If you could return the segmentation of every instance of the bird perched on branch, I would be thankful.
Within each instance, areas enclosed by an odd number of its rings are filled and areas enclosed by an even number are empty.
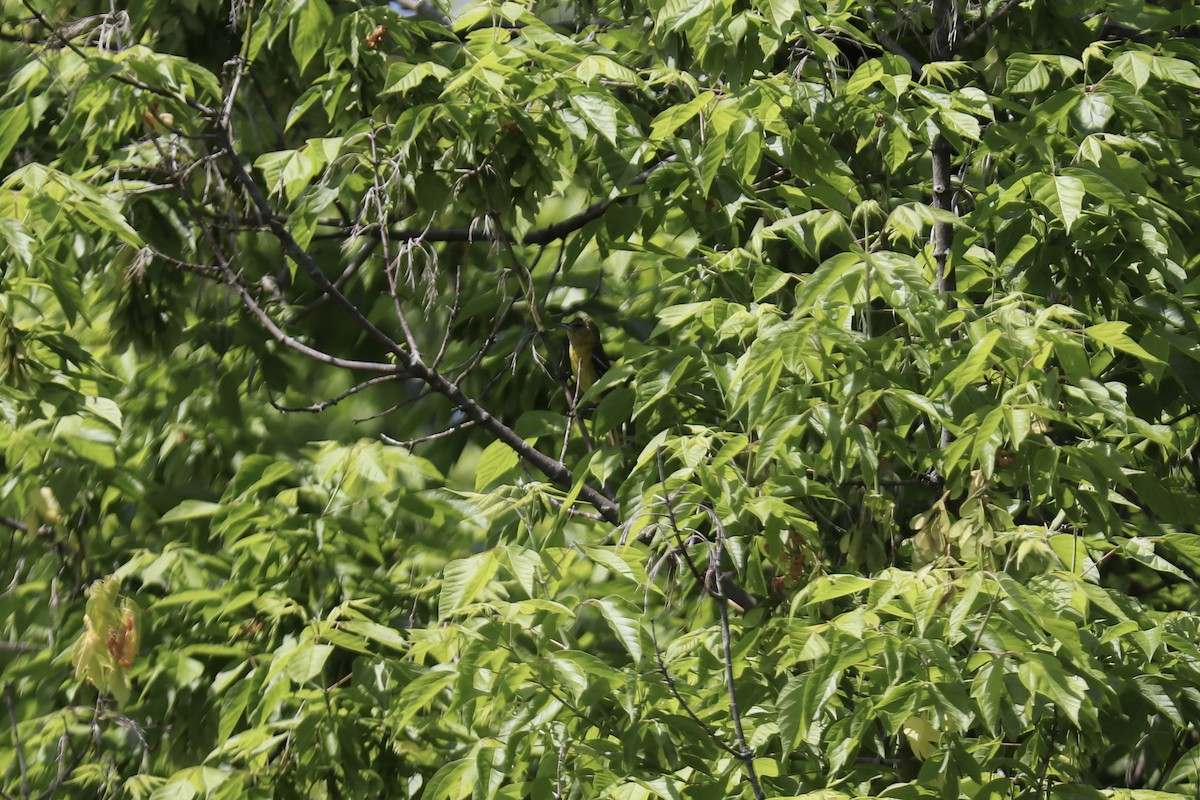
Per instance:
[[[569,341],[569,358],[572,372],[576,382],[575,400],[583,396],[591,387],[611,366],[611,361],[605,353],[602,344],[599,330],[595,322],[586,314],[580,313],[570,322],[563,322],[559,325],[567,330]]]

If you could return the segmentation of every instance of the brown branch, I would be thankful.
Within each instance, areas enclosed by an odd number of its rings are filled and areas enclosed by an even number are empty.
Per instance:
[[[212,117],[214,113],[212,109],[196,100],[180,95],[175,94],[149,84],[120,72],[115,72],[108,76],[129,86],[168,99],[181,102],[207,117]],[[27,8],[37,21],[71,51],[85,61],[89,60],[88,54],[82,49],[76,45],[66,36],[59,36],[57,28],[38,10],[31,4],[30,0],[22,0],[23,5]]]
[[[583,211],[558,223],[528,233],[521,239],[525,245],[545,244],[564,237],[602,216],[611,206],[625,199],[622,195],[618,195],[605,200],[595,202]],[[657,169],[676,160],[678,155],[672,154],[653,164],[637,175],[625,188],[631,188],[644,184]]]
[[[371,378],[356,385],[338,395],[317,403],[311,404],[306,406],[292,407],[283,406],[275,402],[273,397],[268,398],[270,403],[277,411],[285,413],[319,413],[335,405],[346,398],[361,392],[376,385],[396,380],[400,377],[394,373]]]
[[[765,794],[758,777],[754,763],[756,753],[747,743],[744,732],[734,683],[734,679],[728,604],[723,603],[719,604],[723,650],[725,665],[726,681],[731,713],[740,748],[738,756],[743,763],[748,779],[752,786],[756,800],[765,800]]]
[[[1017,6],[1024,0],[1009,0],[960,41],[954,50],[959,51],[973,43],[978,38],[985,34],[999,21],[1009,14]]]
[[[24,533],[28,531],[27,525],[23,522],[15,518],[4,516],[0,516],[0,524],[19,532]]]
[[[737,757],[742,761],[757,800],[765,800],[765,795],[754,766],[755,752],[748,744],[745,735],[734,680],[734,665],[731,642],[732,638],[729,620],[729,603],[726,596],[721,565],[725,539],[724,527],[714,509],[704,506],[715,527],[716,534],[714,547],[710,553],[709,574],[713,575],[719,601],[719,608],[726,683],[729,696],[730,711],[740,749]]]
[[[864,4],[863,9],[864,15],[872,31],[884,47],[890,52],[903,58],[910,66],[914,73],[919,75],[923,69],[924,64],[884,31],[877,19],[873,7],[869,4]]]
[[[3,691],[5,702],[10,719],[10,723],[14,747],[20,775],[21,797],[29,797],[29,786],[27,765],[23,745],[20,738],[16,716],[13,684],[6,680]]]
[[[420,381],[447,399],[470,419],[510,447],[522,458],[564,490],[572,491],[576,478],[565,464],[546,455],[527,443],[522,437],[486,410],[438,371],[431,368],[400,346],[366,318],[361,310],[330,282],[314,259],[292,236],[274,214],[261,189],[246,169],[233,143],[227,119],[217,121],[218,141],[230,164],[235,178],[243,188],[286,254],[363,330],[385,347],[396,362],[396,366],[387,365],[389,369]],[[579,496],[595,507],[607,522],[618,525],[620,518],[619,507],[599,491],[585,483],[579,489]],[[240,285],[239,292],[245,302],[254,302]],[[274,326],[265,314],[257,315],[262,322]],[[239,74],[244,68],[244,63],[238,66]]]
[[[243,305],[275,340],[287,347],[315,361],[339,368],[386,373],[393,375],[399,374],[403,371],[394,364],[343,359],[308,346],[284,332],[254,299],[238,279],[213,232],[203,218],[184,180],[177,175],[177,187],[193,221],[197,224],[210,247],[227,284],[231,286],[238,295]],[[160,155],[166,158],[166,154],[159,148]]]
[[[954,211],[952,206],[951,147],[949,141],[944,135],[939,134],[933,143],[932,152],[932,208],[950,212]],[[956,278],[953,266],[948,261],[953,242],[953,225],[949,222],[938,221],[934,225],[933,232],[934,256],[936,264],[937,286],[939,294],[946,295],[956,291]]]
[[[218,127],[219,144],[231,164],[234,176],[267,222],[271,232],[280,243],[285,254],[302,267],[305,272],[361,329],[378,342],[402,364],[407,364],[413,360],[406,351],[366,317],[360,309],[332,284],[309,253],[296,241],[284,226],[271,212],[271,208],[260,188],[247,171],[233,144],[229,129],[222,121]]]
[[[654,626],[650,626],[659,671],[666,683],[669,690],[684,711],[695,723],[699,725],[713,743],[730,755],[736,758],[741,755],[736,749],[723,741],[718,733],[699,717],[679,691],[663,659]]]
[[[340,291],[345,285],[362,267],[374,252],[381,239],[372,239],[360,252],[353,257],[333,284]],[[328,301],[330,296],[327,294],[323,294],[292,315],[290,322],[295,323],[312,314]]]
[[[380,434],[380,438],[387,443],[392,445],[410,448],[416,445],[448,437],[463,430],[473,427],[476,423],[472,420],[468,420],[436,433],[422,436],[407,440],[398,440],[385,434]]]

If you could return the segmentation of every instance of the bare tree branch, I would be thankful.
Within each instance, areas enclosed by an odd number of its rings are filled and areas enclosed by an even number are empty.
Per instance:
[[[207,106],[194,99],[181,95],[172,93],[158,87],[153,86],[121,72],[114,72],[109,77],[119,82],[157,96],[183,103],[207,117],[213,116],[213,110]],[[87,60],[89,55],[72,42],[69,35],[58,35],[58,29],[28,0],[22,0],[23,4],[43,27],[53,35],[57,36],[57,41],[81,58]]]
[[[284,413],[319,413],[335,405],[346,398],[359,393],[371,387],[396,380],[401,376],[390,374],[375,377],[358,384],[338,395],[323,401],[305,406],[293,407],[283,406],[275,402],[274,398],[269,398],[269,402],[277,410]]]
[[[28,528],[26,524],[18,519],[6,516],[0,516],[0,524],[8,527],[16,531],[23,533],[27,532]]]
[[[998,22],[1005,17],[1024,0],[1009,0],[960,41],[955,49],[960,50],[972,44],[979,38],[983,36]]]
[[[740,749],[738,756],[743,764],[757,800],[765,800],[765,795],[754,766],[755,752],[748,744],[745,735],[736,690],[734,676],[734,660],[732,652],[729,606],[726,595],[721,568],[725,539],[724,527],[714,510],[704,506],[715,527],[715,543],[710,553],[709,573],[713,575],[717,591],[720,620],[726,683],[730,706],[731,715]]]
[[[614,188],[614,196],[602,201],[597,201],[581,212],[560,222],[539,230],[531,231],[523,237],[522,242],[527,245],[547,243],[562,238],[580,229],[601,216],[614,204],[621,201],[621,197]],[[653,164],[635,177],[629,184],[627,188],[635,187],[645,183],[654,172],[661,167],[675,161],[678,157],[674,153]]]
[[[387,373],[392,376],[403,372],[394,364],[343,359],[308,346],[284,332],[255,300],[240,281],[230,265],[217,238],[198,210],[198,206],[181,176],[177,176],[177,186],[191,217],[200,229],[210,247],[227,284],[237,293],[243,305],[276,340],[285,346],[315,361],[331,366],[345,369]],[[159,153],[169,162],[168,156],[160,148]]]
[[[387,443],[392,445],[410,448],[418,444],[429,442],[448,437],[463,430],[473,427],[476,423],[472,420],[468,420],[436,433],[410,439],[406,440],[397,440],[385,434],[381,434],[380,438]]]
[[[517,452],[519,456],[562,488],[569,491],[575,489],[575,477],[565,464],[537,450],[438,371],[431,368],[380,330],[350,299],[333,285],[310,254],[295,239],[274,213],[261,189],[247,170],[233,142],[227,119],[215,119],[219,145],[226,156],[234,176],[287,255],[364,331],[383,346],[397,363],[379,371],[397,372],[420,381],[447,399],[470,419]],[[585,483],[577,489],[579,496],[595,507],[607,522],[618,525],[620,518],[619,507],[598,490]],[[286,337],[264,312],[254,314],[277,337]],[[258,306],[236,279],[234,285],[243,301],[253,312]],[[235,277],[227,264],[221,264],[229,277]],[[246,64],[238,62],[237,74],[244,70]]]
[[[864,15],[872,31],[886,49],[890,52],[903,58],[910,66],[914,73],[918,74],[922,71],[924,64],[884,31],[878,21],[873,8],[870,4],[864,4],[863,9]]]
[[[23,744],[20,737],[16,715],[13,688],[11,681],[6,681],[3,690],[6,707],[9,715],[14,748],[19,769],[21,790],[21,797],[29,797],[29,786],[27,766]]]

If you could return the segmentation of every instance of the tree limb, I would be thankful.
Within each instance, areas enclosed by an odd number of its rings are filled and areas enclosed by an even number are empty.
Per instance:
[[[396,362],[394,370],[424,383],[435,392],[446,398],[470,419],[510,447],[522,458],[566,491],[574,489],[575,477],[566,465],[537,450],[438,371],[432,369],[389,337],[364,315],[354,303],[333,285],[310,254],[294,238],[274,213],[264,194],[244,165],[234,145],[227,120],[215,118],[219,145],[229,161],[234,176],[289,257],[362,329],[385,348]],[[579,496],[595,507],[607,522],[618,525],[620,518],[619,507],[593,487],[585,484],[579,489]],[[275,328],[276,336],[284,335],[265,314],[257,315],[260,321]],[[235,283],[243,302],[253,302],[244,288]],[[239,64],[239,72],[245,67]]]
[[[955,50],[959,51],[972,44],[979,38],[986,34],[995,24],[1009,14],[1017,6],[1024,0],[1008,0],[995,12],[980,24],[959,42]]]

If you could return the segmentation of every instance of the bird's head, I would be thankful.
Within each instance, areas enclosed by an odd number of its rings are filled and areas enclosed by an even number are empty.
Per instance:
[[[600,334],[597,325],[587,314],[579,313],[573,320],[560,322],[559,326],[567,330],[571,343],[576,346],[594,346],[600,342]]]

